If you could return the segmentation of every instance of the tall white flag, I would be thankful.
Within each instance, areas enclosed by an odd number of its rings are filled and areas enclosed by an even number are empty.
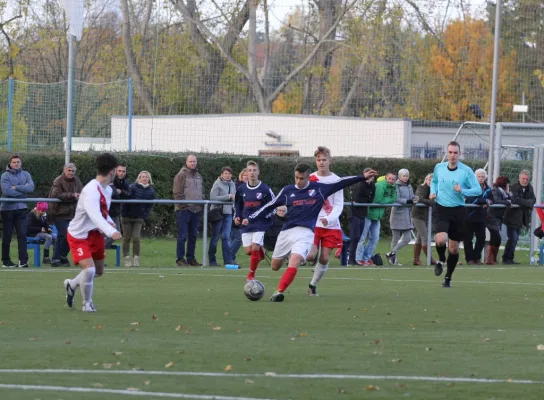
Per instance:
[[[78,41],[82,39],[84,16],[84,0],[64,0],[64,5],[66,12],[68,20],[69,25],[68,34],[74,35]]]

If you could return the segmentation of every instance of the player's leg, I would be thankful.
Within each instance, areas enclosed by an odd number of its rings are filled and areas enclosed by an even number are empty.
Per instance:
[[[446,262],[446,248],[448,240],[448,232],[450,223],[449,216],[449,208],[440,206],[439,204],[436,204],[433,213],[433,228],[436,233],[435,238],[436,251],[437,251],[439,258],[435,265],[434,272],[436,276],[440,276],[442,274],[444,265]]]
[[[333,252],[335,248],[341,248],[342,244],[342,231],[338,230],[326,229],[321,236],[321,251],[318,262],[315,267],[313,276],[308,288],[308,295],[313,296],[317,296],[317,285],[327,271],[331,253]]]
[[[314,244],[312,244],[312,247],[310,251],[306,260],[308,262],[311,264],[315,264],[316,258],[318,257],[319,243],[319,238],[317,232],[315,234],[314,240]]]
[[[249,272],[247,276],[247,280],[251,280],[255,279],[255,274],[257,269],[260,262],[265,258],[264,253],[262,246],[264,242],[264,232],[251,232],[251,246],[249,246],[250,250],[250,265]]]
[[[450,289],[452,276],[459,260],[459,244],[464,235],[465,220],[465,210],[461,207],[456,207],[451,210],[450,225],[448,233],[449,241],[448,248],[449,246],[449,253],[447,259],[447,271],[442,286]]]
[[[288,288],[295,278],[300,265],[307,257],[312,245],[314,237],[314,233],[310,229],[302,227],[295,227],[281,232],[273,255],[273,259],[284,258],[290,252],[289,264],[281,279],[277,289],[272,296],[270,301],[275,302],[280,302],[284,300],[284,291]]]

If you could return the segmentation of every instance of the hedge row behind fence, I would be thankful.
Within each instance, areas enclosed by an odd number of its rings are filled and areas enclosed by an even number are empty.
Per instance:
[[[314,159],[289,159],[273,158],[267,159],[255,157],[223,156],[200,154],[198,158],[198,169],[203,177],[208,198],[212,184],[218,177],[223,166],[233,167],[235,178],[250,159],[260,163],[260,178],[277,193],[285,186],[294,182],[293,168],[297,162],[305,162],[315,167]],[[126,164],[131,183],[143,169],[151,173],[158,199],[173,199],[172,188],[174,177],[185,164],[186,154],[180,154],[169,158],[153,156],[145,153],[117,154],[118,159]],[[402,168],[407,168],[411,174],[411,182],[414,187],[422,182],[427,174],[433,171],[436,160],[391,159],[377,158],[338,157],[333,160],[332,171],[341,176],[358,175],[367,167],[375,168],[381,176],[390,171],[397,171]],[[53,180],[62,173],[64,162],[64,154],[21,153],[23,168],[30,173],[36,185],[36,189],[32,197],[47,197]],[[173,205],[155,205],[143,231],[146,235],[159,236],[175,236],[177,231]],[[94,160],[96,154],[88,153],[73,153],[71,159],[77,167],[77,174],[84,184],[95,177]],[[389,219],[387,213],[382,222],[382,232],[389,236]],[[0,165],[7,166],[10,154],[0,152]],[[349,233],[348,211],[343,214],[343,225],[345,233]],[[346,201],[351,200],[351,191],[349,187],[345,192]],[[469,163],[470,167],[481,168],[481,162]]]

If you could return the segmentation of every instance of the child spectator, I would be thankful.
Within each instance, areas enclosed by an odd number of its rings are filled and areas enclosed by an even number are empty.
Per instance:
[[[44,253],[42,262],[45,264],[51,264],[50,253],[50,248],[54,239],[52,231],[47,222],[47,217],[46,213],[48,209],[48,203],[44,202],[38,202],[35,208],[30,211],[27,215],[27,236],[36,238],[39,240],[44,240]]]

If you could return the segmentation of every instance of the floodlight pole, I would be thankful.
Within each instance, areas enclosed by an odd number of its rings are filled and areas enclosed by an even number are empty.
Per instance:
[[[75,44],[76,38],[73,34],[68,34],[68,47],[69,51],[68,68],[67,95],[67,109],[66,130],[65,153],[65,162],[66,164],[70,162],[70,155],[72,142],[73,126],[73,107],[74,87],[75,65]]]
[[[498,80],[500,41],[500,29],[502,9],[502,0],[497,0],[496,3],[495,28],[494,35],[494,57],[493,64],[492,87],[491,109],[490,124],[489,156],[488,167],[488,185],[491,187],[495,178],[496,178],[493,174],[496,170],[500,170],[500,150],[499,154],[495,155],[495,130],[497,102]],[[497,143],[499,150],[500,148],[500,143]],[[494,165],[496,161],[498,165]]]

